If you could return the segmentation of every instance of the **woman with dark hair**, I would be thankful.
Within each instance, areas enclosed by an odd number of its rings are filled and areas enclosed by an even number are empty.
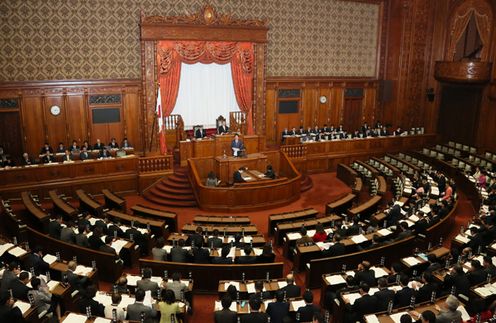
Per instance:
[[[206,186],[211,187],[216,187],[218,185],[218,181],[216,176],[214,172],[212,171],[211,170],[208,174],[208,176],[206,182]]]
[[[176,302],[174,292],[171,290],[163,290],[161,295],[162,301],[159,302],[158,305],[161,316],[160,323],[166,323],[177,322],[176,314],[182,311],[181,310],[178,303]]]
[[[276,175],[273,169],[272,165],[268,164],[266,168],[265,177],[272,179],[275,179],[276,177]]]

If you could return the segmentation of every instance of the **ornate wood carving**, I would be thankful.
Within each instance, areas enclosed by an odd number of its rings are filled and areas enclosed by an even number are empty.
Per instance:
[[[437,61],[435,67],[435,77],[438,81],[462,83],[485,83],[490,80],[492,64],[488,62],[472,61],[460,61],[456,62],[448,61]]]

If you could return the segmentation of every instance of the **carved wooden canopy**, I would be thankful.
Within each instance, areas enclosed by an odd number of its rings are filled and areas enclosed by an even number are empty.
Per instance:
[[[197,13],[180,16],[147,16],[141,15],[141,40],[195,40],[218,41],[252,42],[259,43],[266,43],[269,28],[266,20],[244,19],[239,19],[227,14],[218,13],[210,5],[206,5]]]

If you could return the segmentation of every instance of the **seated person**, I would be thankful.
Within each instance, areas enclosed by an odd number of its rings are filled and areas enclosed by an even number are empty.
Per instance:
[[[273,262],[275,258],[275,254],[273,252],[272,248],[270,244],[266,244],[262,249],[262,254],[258,256],[257,257],[257,262],[260,263],[269,263]]]
[[[285,138],[289,136],[294,135],[287,129],[289,128],[285,128],[283,132],[282,133],[282,138],[281,140],[283,144],[285,142]]]
[[[219,134],[223,134],[228,133],[229,129],[230,128],[226,125],[226,121],[224,120],[222,120],[217,130],[218,135]]]
[[[175,271],[172,275],[172,282],[167,282],[163,284],[163,287],[174,292],[175,298],[180,300],[185,298],[184,297],[184,293],[185,293],[189,290],[187,285],[185,283],[181,282],[181,274]]]
[[[64,153],[65,151],[66,150],[64,145],[63,142],[59,142],[58,149],[57,147],[56,153]]]
[[[53,150],[51,146],[46,142],[45,142],[44,146],[41,148],[39,156],[41,160],[42,163],[49,163],[54,161],[53,152]]]
[[[80,148],[79,147],[77,144],[77,141],[75,140],[73,140],[72,144],[69,148],[70,151],[74,153],[74,152],[79,151]]]
[[[88,153],[88,149],[84,146],[83,146],[79,156],[81,161],[90,159],[90,154]]]
[[[97,140],[94,146],[92,147],[96,150],[100,150],[104,149],[104,145],[101,143],[100,139],[97,139]]]
[[[94,286],[88,286],[81,294],[81,298],[79,302],[79,309],[81,313],[86,313],[89,306],[90,308],[92,316],[98,316],[105,317],[104,309],[104,305],[98,302],[93,299],[96,295],[98,289]]]
[[[233,262],[232,258],[228,256],[230,252],[230,247],[228,246],[224,246],[221,250],[221,256],[219,257],[213,257],[212,259],[212,263],[215,264],[232,264]]]
[[[119,146],[115,138],[113,138],[115,137],[111,138],[111,142],[109,144],[109,148],[112,149],[118,149],[119,147]]]
[[[145,296],[145,291],[138,289],[135,294],[135,303],[127,306],[127,318],[130,320],[142,322],[141,319],[142,313],[144,313],[145,322],[154,322],[153,320],[157,315],[157,311],[152,307],[143,304]]]
[[[301,238],[297,239],[296,241],[296,245],[299,245],[313,243],[313,239],[307,235],[307,231],[305,227],[302,227],[300,230],[300,232]]]
[[[264,176],[271,179],[275,179],[276,177],[276,175],[274,171],[273,172],[273,168],[271,164],[267,165],[266,171],[264,175],[266,175]]]
[[[142,279],[137,281],[137,288],[143,291],[150,291],[153,293],[151,294],[156,293],[157,290],[159,286],[158,286],[157,282],[152,281],[151,279],[152,275],[152,271],[151,268],[144,268],[143,271],[142,275]]]
[[[202,139],[202,138],[206,137],[206,130],[203,129],[203,126],[196,126],[198,127],[194,127],[194,138],[198,139]]]
[[[132,148],[132,146],[130,142],[128,140],[126,136],[123,140],[122,144],[121,145],[121,146],[123,149]]]
[[[107,148],[107,147],[104,148],[99,151],[99,153],[98,157],[101,158],[108,158],[112,157],[110,152]]]
[[[22,156],[21,165],[30,165],[35,164],[33,160],[29,157],[28,153],[24,152]]]
[[[243,170],[243,168],[240,168],[240,169],[234,172],[233,175],[233,183],[241,183],[245,182],[245,181],[242,176],[241,173]]]
[[[257,259],[258,258],[254,255],[251,255],[253,251],[253,249],[248,245],[246,245],[243,250],[244,254],[243,256],[240,256],[236,258],[236,262],[240,264],[252,264],[256,263]]]
[[[206,186],[212,187],[216,187],[220,181],[217,178],[214,172],[212,171],[211,170],[208,174],[208,176],[206,182]]]
[[[66,149],[65,152],[64,156],[62,157],[62,161],[64,162],[68,162],[73,161],[73,159],[72,155],[70,151]]]
[[[251,313],[240,316],[240,323],[257,322],[268,322],[268,315],[269,314],[260,312],[260,308],[262,303],[259,299],[254,298],[250,298],[249,303],[250,308],[250,312]]]
[[[233,152],[233,156],[238,157],[236,156],[241,156],[241,151],[244,150],[244,146],[243,141],[239,139],[239,135],[237,133],[231,143],[231,147]]]
[[[123,308],[119,306],[122,300],[122,296],[118,293],[113,293],[111,297],[111,301],[112,301],[111,305],[105,306],[104,311],[105,317],[109,319],[113,318],[113,312],[115,309],[115,317],[117,321],[121,321],[125,320],[126,316],[126,313]]]
[[[311,291],[306,291],[303,296],[303,298],[305,302],[305,306],[299,308],[297,312],[298,313],[300,318],[300,322],[311,322],[315,313],[320,311],[320,309],[317,305],[313,304],[313,295]]]
[[[82,144],[81,149],[86,148],[87,152],[88,151],[92,150],[92,148],[88,141],[86,139],[83,143],[83,146]]]
[[[295,280],[293,274],[288,274],[286,277],[286,281],[287,285],[279,290],[286,294],[286,298],[293,298],[300,297],[301,295],[301,289],[299,286],[295,285]]]

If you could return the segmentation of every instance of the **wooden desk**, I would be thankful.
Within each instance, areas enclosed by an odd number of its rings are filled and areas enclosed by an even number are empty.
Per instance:
[[[230,226],[223,225],[225,226],[218,225],[216,226],[209,225],[205,226],[201,226],[204,231],[212,233],[214,229],[217,229],[221,235],[225,232],[226,234],[230,235],[237,234],[241,234],[243,231],[247,235],[254,235],[258,233],[258,231],[255,225],[250,225],[242,226],[238,225]],[[185,224],[182,229],[182,233],[194,233],[199,226],[194,224]]]
[[[121,223],[125,223],[129,224],[133,223],[138,224],[143,228],[149,228],[150,231],[158,237],[166,238],[168,232],[165,221],[161,220],[150,219],[139,217],[134,216],[114,210],[111,210],[106,213],[107,216],[112,219],[117,219]]]
[[[55,189],[67,195],[72,194],[77,189],[84,189],[93,194],[99,193],[103,188],[107,188],[117,191],[137,191],[138,165],[138,158],[134,156],[108,159],[102,160],[77,161],[75,162],[62,164],[57,163],[20,167],[16,167],[8,169],[0,169],[2,180],[0,184],[0,194],[5,198],[18,197],[21,192],[26,190],[26,187],[30,187],[31,192],[38,194],[42,198],[47,197],[49,190]]]
[[[231,143],[235,135],[215,135],[209,138],[204,138],[201,140],[180,141],[179,145],[181,166],[186,166],[188,158],[199,158],[223,156],[225,152],[226,156],[232,156]],[[256,153],[265,149],[265,136],[249,135],[240,135],[240,139],[243,141],[247,154]]]
[[[275,231],[275,244],[280,246],[283,242],[283,237],[289,232],[299,232],[303,226],[307,229],[313,229],[317,224],[321,224],[325,226],[331,226],[332,222],[337,220],[341,220],[341,217],[333,214],[323,217],[311,219],[307,219],[302,221],[292,221],[285,223],[277,223]]]
[[[124,212],[126,212],[126,200],[117,195],[113,192],[108,189],[103,189],[102,192],[103,193],[106,205],[109,208],[115,208]]]
[[[285,222],[294,221],[299,221],[314,218],[318,215],[318,211],[312,208],[296,211],[287,212],[279,214],[271,214],[268,219],[269,236],[273,234],[277,225],[277,224]]]
[[[356,197],[356,195],[351,193],[350,193],[333,202],[327,204],[326,207],[326,214],[332,214],[330,213],[340,214],[346,211],[352,204]]]
[[[218,173],[218,179],[225,183],[233,183],[233,173],[242,167],[247,167],[250,171],[251,169],[258,170],[265,170],[267,164],[268,164],[266,155],[259,153],[250,154],[246,157],[215,157],[215,163],[214,168],[217,175]],[[253,176],[255,181],[259,177]]]
[[[238,216],[218,216],[202,215],[198,215],[194,217],[193,222],[198,225],[222,225],[220,224],[229,225],[247,225],[251,223],[250,217]]]
[[[76,189],[76,194],[79,199],[80,203],[80,208],[83,209],[96,216],[101,217],[103,216],[103,206],[99,204],[96,200],[83,190],[82,189],[78,189],[77,191]]]
[[[265,237],[261,234],[255,234],[257,235],[248,236],[247,234],[246,238],[251,237],[252,245],[255,246],[262,246],[266,244],[266,242]],[[169,245],[173,243],[173,241],[177,241],[181,239],[185,241],[188,239],[188,235],[181,233],[173,233],[168,236],[167,241]],[[230,235],[223,236],[221,231],[219,236],[222,240],[223,238],[223,244],[226,245],[230,244],[234,240],[234,236]],[[249,241],[245,239],[244,243],[249,243]]]
[[[51,199],[53,203],[55,211],[69,218],[73,219],[77,219],[79,212],[78,210],[64,200],[57,194],[56,190],[52,190],[48,192]]]
[[[351,187],[353,186],[358,175],[356,171],[347,165],[340,163],[337,166],[337,178],[339,179]]]
[[[173,212],[160,210],[144,206],[138,204],[130,208],[133,212],[133,214],[143,216],[146,218],[153,218],[159,220],[164,220],[168,225],[171,232],[177,231],[177,214]]]
[[[365,215],[373,213],[376,210],[379,203],[382,199],[382,196],[378,195],[376,195],[371,198],[364,203],[360,204],[353,208],[348,210],[348,214],[352,216],[356,216],[358,214]]]
[[[265,279],[267,274],[271,277],[283,277],[283,262],[272,263],[240,265],[236,264],[222,265],[210,264],[177,263],[173,262],[157,261],[146,259],[140,259],[140,268],[150,267],[154,275],[162,275],[165,269],[169,272],[177,272],[181,273],[182,277],[189,277],[190,272],[192,278],[195,279],[195,290],[202,292],[217,292],[219,281],[224,280],[233,280],[242,279],[243,273],[245,274],[245,279]],[[200,279],[203,277],[208,277],[208,279]]]
[[[40,225],[44,232],[47,232],[50,219],[50,215],[37,204],[35,202],[32,198],[30,193],[25,191],[21,193],[21,199],[32,222],[36,225]]]

